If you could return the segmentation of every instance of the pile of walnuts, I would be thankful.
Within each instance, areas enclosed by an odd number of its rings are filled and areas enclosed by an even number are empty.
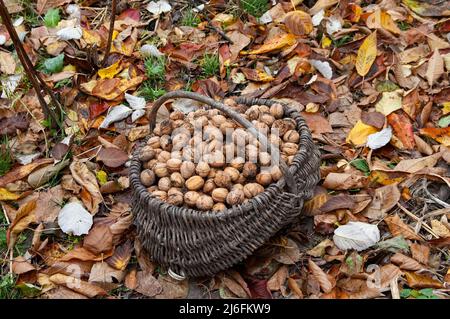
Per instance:
[[[224,116],[220,111],[213,109],[199,109],[186,115],[179,111],[171,112],[169,118],[156,124],[152,137],[148,139],[147,144],[140,150],[139,157],[143,164],[143,170],[140,176],[141,181],[151,194],[172,205],[189,207],[195,209],[205,211],[211,210],[218,211],[243,203],[264,191],[265,187],[279,180],[283,176],[278,163],[273,161],[273,157],[253,135],[235,121]],[[275,104],[270,107],[263,105],[254,105],[249,108],[244,108],[231,100],[225,100],[226,104],[252,123],[255,127],[268,137],[268,141],[279,148],[281,158],[289,165],[298,150],[300,137],[296,129],[295,121],[289,118],[284,118],[284,111],[281,104]]]

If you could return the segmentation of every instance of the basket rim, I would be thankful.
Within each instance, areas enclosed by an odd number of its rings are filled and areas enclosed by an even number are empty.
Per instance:
[[[130,167],[130,184],[135,194],[143,201],[153,201],[160,205],[177,208],[181,208],[181,210],[176,212],[165,212],[165,214],[169,213],[178,215],[180,217],[187,217],[197,219],[208,219],[212,218],[223,219],[236,215],[245,210],[258,204],[268,191],[278,192],[281,194],[286,193],[296,198],[302,195],[292,193],[285,190],[285,180],[281,179],[275,183],[270,184],[265,190],[246,202],[218,212],[210,210],[206,211],[200,211],[192,208],[175,206],[163,201],[157,197],[150,194],[140,180],[140,176],[142,164],[138,157],[139,150],[146,144],[140,144],[134,151]],[[296,116],[296,131],[300,133],[299,148],[298,152],[294,156],[294,158],[310,155],[308,148],[300,146],[310,143],[311,133],[307,125],[305,120],[298,111],[290,107],[285,103],[271,99],[250,99],[243,97],[236,97],[235,99],[239,104],[264,105],[271,105],[277,103],[281,104],[290,117]],[[288,165],[289,171],[293,171],[297,169],[295,164]],[[150,133],[145,139],[145,141],[155,134]],[[161,214],[161,210],[158,210],[157,214]]]

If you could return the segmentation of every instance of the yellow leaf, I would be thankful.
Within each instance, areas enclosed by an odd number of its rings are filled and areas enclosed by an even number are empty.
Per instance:
[[[443,105],[443,110],[442,108],[443,114],[444,115],[445,115],[449,113],[450,113],[450,102],[444,102]]]
[[[375,12],[368,17],[366,23],[369,28],[382,28],[394,34],[400,34],[401,30],[397,27],[396,23],[394,22],[389,14],[384,11],[377,9]]]
[[[362,44],[358,50],[355,67],[357,71],[360,76],[365,76],[369,71],[372,65],[376,58],[377,52],[377,32],[375,31],[364,40]]]
[[[110,79],[112,78],[121,71],[121,68],[119,66],[121,61],[119,59],[118,61],[111,65],[106,68],[103,68],[98,71],[98,75],[103,79],[106,78]]]
[[[355,64],[356,60],[356,55],[354,54],[346,54],[344,58],[339,61],[339,63],[344,65],[351,64]]]
[[[401,177],[391,178],[388,173],[381,171],[371,171],[370,176],[369,174],[369,179],[371,183],[378,183],[384,185],[389,185],[402,182],[404,179],[404,177]]]
[[[271,39],[265,43],[259,48],[255,50],[249,51],[241,51],[241,54],[246,55],[254,55],[261,54],[281,49],[285,47],[285,46],[289,46],[293,45],[296,41],[296,39],[295,35],[291,34],[285,34],[277,36],[275,38]]]
[[[376,111],[385,115],[386,116],[393,112],[402,108],[402,90],[395,90],[397,91],[387,92],[383,92],[382,97],[375,107]]]
[[[311,33],[313,29],[313,26],[311,16],[307,13],[303,11],[299,10],[295,10],[290,12],[286,14],[283,21],[286,26],[291,33],[299,36]]]
[[[102,185],[106,183],[108,177],[106,172],[102,170],[101,170],[96,173],[97,180],[99,181],[100,185]]]
[[[0,201],[11,200],[16,200],[21,196],[10,192],[6,189],[4,188],[0,188]]]
[[[76,66],[69,64],[70,65],[66,65],[63,69],[63,71],[71,71],[76,72]]]
[[[91,30],[83,29],[83,38],[86,42],[87,44],[92,45],[97,44],[95,45],[100,46],[101,42],[101,38],[97,31]]]
[[[321,44],[322,48],[326,48],[330,47],[330,46],[332,42],[333,41],[329,38],[325,36],[323,36],[321,42]]]
[[[378,132],[378,131],[375,127],[368,125],[364,124],[361,120],[359,120],[352,129],[349,134],[346,140],[347,143],[351,143],[355,145],[362,145],[366,143],[367,141],[367,137],[371,134]]]

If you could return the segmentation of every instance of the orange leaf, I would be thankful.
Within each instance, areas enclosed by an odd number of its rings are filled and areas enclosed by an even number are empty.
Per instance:
[[[330,279],[330,276],[324,272],[321,268],[310,259],[308,261],[308,267],[312,274],[317,280],[319,282],[320,286],[325,293],[327,293],[331,292],[331,291],[335,285],[335,283],[333,284]]]
[[[397,236],[401,235],[408,239],[417,240],[422,240],[422,238],[417,235],[410,227],[403,222],[397,214],[391,217],[387,217],[383,220],[388,224],[389,230],[393,236]]]
[[[28,202],[20,207],[13,222],[10,225],[7,231],[6,237],[8,244],[8,249],[12,249],[14,246],[17,238],[20,233],[28,227],[31,223],[35,222],[35,216],[34,211],[36,207],[36,199]]]
[[[241,51],[241,54],[246,55],[254,55],[266,53],[277,50],[281,49],[287,46],[291,46],[296,43],[296,39],[295,35],[291,34],[282,34],[284,35],[279,35],[271,39],[262,45],[262,46],[255,50],[249,51]]]
[[[415,141],[414,137],[412,124],[408,116],[402,111],[390,113],[387,117],[388,123],[393,127],[394,134],[401,142],[403,147],[410,150],[415,147]]]
[[[434,139],[440,143],[448,147],[450,147],[450,127],[445,127],[447,128],[423,128],[419,131],[421,135],[424,135],[430,137]]]
[[[303,11],[299,10],[295,10],[290,12],[286,14],[283,21],[290,32],[295,35],[299,36],[311,33],[313,30],[313,26],[311,16],[307,13]]]
[[[411,272],[405,272],[405,274],[408,284],[409,287],[416,289],[429,288],[433,288],[437,289],[442,288],[442,284],[438,281],[430,277],[423,275]]]

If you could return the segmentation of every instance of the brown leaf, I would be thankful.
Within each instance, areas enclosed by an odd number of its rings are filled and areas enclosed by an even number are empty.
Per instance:
[[[135,268],[134,268],[126,275],[124,283],[127,288],[134,291],[137,286],[137,272]]]
[[[300,255],[301,257],[300,251],[297,244],[292,240],[288,238],[287,244],[283,247],[281,247],[281,249],[278,254],[277,254],[272,258],[279,262],[283,264],[289,265],[294,264],[300,260]]]
[[[393,215],[395,216],[386,217],[384,220],[387,224],[389,228],[390,233],[395,237],[396,236],[402,235],[404,237],[408,239],[417,240],[422,240],[422,238],[415,233],[411,228],[402,221],[398,215],[398,214]]]
[[[426,76],[429,86],[431,87],[435,81],[439,79],[439,78],[444,72],[444,62],[442,57],[440,54],[438,49],[435,49],[433,54],[429,60],[428,63],[428,67],[426,72]]]
[[[231,52],[230,63],[233,63],[237,58],[241,50],[243,50],[251,41],[251,39],[244,34],[236,30],[227,33],[227,36],[231,39],[233,43],[229,46]]]
[[[98,224],[93,226],[93,227],[85,237],[83,243],[83,247],[87,249],[93,253],[97,255],[103,252],[110,251],[113,247],[113,235],[110,229],[109,225]]]
[[[29,164],[22,166],[20,166],[12,170],[0,178],[0,187],[3,187],[10,183],[14,182],[23,178],[27,176],[34,170],[40,166],[54,162],[53,161],[53,159],[49,158],[45,158],[43,159],[39,159]]]
[[[288,276],[288,271],[289,273],[287,266],[283,265],[275,272],[269,280],[267,284],[268,289],[272,291],[281,291],[285,290],[285,283]]]
[[[98,161],[102,161],[105,165],[112,168],[116,168],[121,166],[126,163],[129,159],[129,158],[128,154],[123,151],[123,150],[116,148],[109,147],[109,148],[102,147],[98,154],[97,155],[97,159]]]
[[[61,208],[64,198],[64,192],[59,184],[56,186],[51,188],[44,192],[40,192],[36,204],[36,209],[35,213],[37,222],[41,222],[50,223],[55,221]]]
[[[364,217],[365,216],[372,219],[376,219],[384,217],[385,213],[391,210],[398,202],[400,200],[401,194],[396,184],[390,184],[392,185],[387,185],[376,189],[374,196],[372,201],[364,213]]]
[[[326,249],[330,247],[334,247],[334,242],[329,239],[326,239],[322,241],[314,247],[306,252],[309,255],[315,257],[323,257],[326,252]]]
[[[57,286],[56,288],[52,289],[45,293],[46,294],[44,295],[50,299],[87,299],[89,298],[82,294],[80,294],[74,291],[63,286]]]
[[[387,116],[388,123],[392,126],[393,130],[393,134],[399,139],[401,143],[403,148],[410,150],[414,148],[415,144],[414,136],[413,131],[413,127],[411,121],[407,115],[401,110],[392,113]]]
[[[17,238],[20,233],[24,230],[32,223],[36,222],[36,218],[34,213],[36,206],[36,200],[33,200],[21,206],[17,212],[16,216],[14,220],[10,225],[7,231],[6,237],[8,245],[8,249],[13,249]]]
[[[382,129],[386,120],[384,114],[377,112],[367,112],[363,111],[361,114],[361,119],[364,124],[369,125],[375,127],[380,130]]]
[[[405,255],[400,253],[397,253],[391,257],[391,262],[397,265],[402,269],[414,271],[417,271],[423,268],[417,261]]]
[[[234,280],[226,276],[225,275],[222,279],[222,281],[225,287],[229,289],[233,294],[240,298],[248,298],[250,297],[241,285]]]
[[[4,135],[13,136],[17,134],[16,130],[25,130],[28,128],[29,124],[29,120],[28,120],[25,112],[21,112],[11,117],[5,117],[0,119],[0,135]]]
[[[168,276],[160,276],[158,277],[158,281],[162,288],[162,292],[154,297],[157,299],[185,299],[187,296],[189,291],[188,280],[178,281]]]
[[[398,163],[394,169],[396,171],[406,172],[411,173],[415,173],[426,167],[434,167],[439,159],[442,157],[442,152],[439,152],[432,155],[420,158],[412,159],[408,159],[402,160]]]
[[[162,287],[159,281],[154,277],[153,277],[151,273],[142,271],[138,271],[136,275],[137,286],[134,290],[146,296],[151,297],[161,293],[162,291]]]
[[[334,285],[331,281],[329,276],[316,264],[310,259],[308,261],[308,267],[311,272],[313,275],[318,281],[323,291],[323,292],[327,293],[331,292],[331,291],[335,285],[335,282]]]
[[[300,36],[311,33],[313,30],[313,26],[311,16],[307,13],[303,11],[299,10],[295,10],[290,12],[286,14],[283,21],[287,28],[291,33],[295,35]]]
[[[251,297],[254,299],[272,299],[272,293],[271,295],[269,288],[268,290],[267,283],[268,281],[264,279],[249,279],[248,282],[248,286],[251,293]]]
[[[430,248],[427,246],[421,244],[415,243],[411,243],[410,246],[412,257],[420,263],[424,265],[428,265],[429,258],[430,254]]]
[[[82,186],[87,190],[91,196],[90,201],[82,201],[85,205],[92,214],[96,214],[98,212],[99,206],[103,201],[103,198],[100,192],[96,177],[93,173],[89,171],[85,163],[75,160],[70,166],[70,170],[75,181]]]
[[[400,276],[402,272],[398,267],[392,264],[386,264],[388,265],[383,265],[380,270],[380,288],[382,289],[388,287],[393,279]]]
[[[405,272],[405,275],[407,280],[408,286],[414,289],[433,288],[437,289],[442,288],[442,283],[430,277],[424,275],[411,272]]]
[[[327,202],[320,207],[320,211],[323,213],[327,213],[338,209],[352,209],[355,205],[355,203],[352,197],[348,195],[344,194],[339,194],[341,195],[334,196],[330,198]]]
[[[57,160],[61,160],[68,151],[69,149],[69,145],[62,143],[57,143],[53,148],[51,152],[52,157]]]
[[[102,287],[106,290],[110,290],[116,288],[118,283],[121,283],[125,276],[125,272],[121,270],[114,269],[104,262],[97,262],[92,266],[89,277],[89,282],[98,285]]]
[[[19,257],[14,258],[12,262],[12,270],[14,274],[19,275],[35,270],[37,269],[31,264],[22,256],[17,256]]]
[[[297,282],[297,281],[292,278],[288,278],[288,286],[290,289],[298,298],[302,299],[303,297],[304,296],[302,291]]]
[[[49,9],[58,7],[62,7],[64,4],[69,3],[72,1],[70,0],[37,0],[36,9],[39,15],[45,12]]]
[[[127,240],[122,244],[116,247],[114,251],[114,254],[105,261],[112,267],[119,270],[125,270],[126,266],[127,266],[130,259],[133,248],[133,246],[130,240]]]
[[[64,286],[76,292],[84,295],[88,297],[93,298],[99,296],[106,296],[107,292],[101,288],[97,286],[87,282],[74,277],[68,276],[61,274],[57,274],[50,276],[50,281],[56,284]]]
[[[434,247],[438,247],[438,248],[450,246],[450,237],[446,237],[444,238],[440,238],[429,240],[428,243]]]
[[[96,255],[85,248],[83,247],[77,247],[70,251],[59,260],[62,261],[69,261],[73,259],[76,259],[84,261],[101,261],[111,256],[112,256],[112,250],[111,252],[103,253],[99,255]]]
[[[313,133],[320,134],[325,133],[329,133],[333,132],[332,128],[327,119],[322,116],[322,115],[315,113],[301,112],[301,114],[304,118],[308,126],[312,132]]]
[[[366,176],[356,175],[348,173],[329,173],[326,177],[324,182],[322,186],[328,189],[339,190],[345,190],[357,188],[364,188],[368,181]]]

